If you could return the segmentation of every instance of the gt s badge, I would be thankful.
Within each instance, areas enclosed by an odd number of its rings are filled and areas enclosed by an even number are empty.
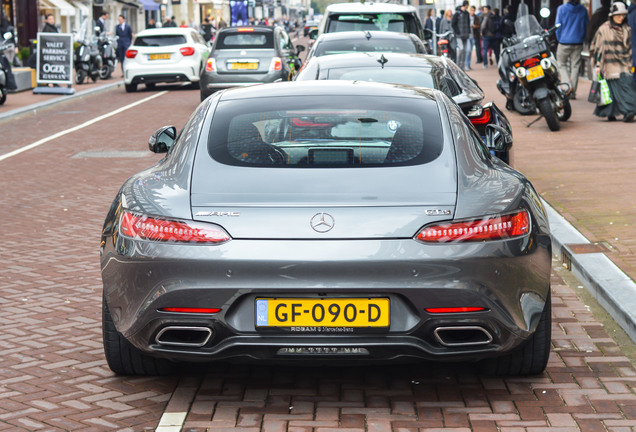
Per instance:
[[[425,210],[425,214],[429,216],[446,215],[451,215],[451,210],[443,209],[428,209],[430,210]]]
[[[238,212],[218,211],[206,212],[201,211],[203,212],[198,212],[194,215],[198,217],[205,216],[225,216],[236,217],[240,216],[240,213]]]

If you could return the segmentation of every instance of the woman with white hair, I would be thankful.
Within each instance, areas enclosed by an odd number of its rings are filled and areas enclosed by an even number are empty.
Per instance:
[[[611,5],[608,21],[601,25],[595,35],[590,48],[590,57],[595,63],[595,74],[599,74],[606,79],[610,89],[612,103],[604,106],[597,106],[594,112],[596,116],[608,118],[608,121],[615,121],[619,115],[623,116],[623,122],[632,122],[636,114],[636,85],[631,73],[632,54],[631,35],[631,29],[626,23],[627,9],[624,3],[616,2]]]

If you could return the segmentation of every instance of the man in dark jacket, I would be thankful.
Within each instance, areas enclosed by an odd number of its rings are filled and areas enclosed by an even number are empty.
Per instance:
[[[127,24],[124,16],[120,14],[118,17],[118,23],[115,29],[116,33],[118,37],[117,46],[117,55],[122,67],[122,77],[124,71],[123,67],[124,61],[126,57],[126,52],[132,41],[133,35],[131,27]]]
[[[469,4],[468,0],[464,0],[461,7],[458,8],[457,12],[453,15],[452,22],[453,31],[456,37],[457,50],[456,61],[457,65],[463,70],[465,70],[467,66],[465,61],[468,41],[471,34],[470,21],[470,16],[467,10]]]
[[[559,44],[557,50],[556,57],[563,81],[570,85],[571,93],[570,99],[576,99],[576,95],[581,59],[581,54],[589,21],[588,13],[586,7],[580,4],[580,0],[569,0],[568,2],[561,5],[557,8],[556,19],[555,23],[561,25],[556,31],[556,37]]]
[[[628,9],[628,23],[631,29],[632,53],[632,73],[636,82],[636,0],[631,0],[631,3]]]
[[[603,23],[607,21],[609,16],[612,0],[601,0],[601,6],[593,13],[589,23],[588,30],[587,30],[585,42],[590,45],[598,29]]]
[[[41,32],[48,32],[57,33],[59,32],[56,26],[55,25],[55,16],[50,13],[45,15],[45,24]]]
[[[484,5],[484,12],[481,17],[482,54],[484,68],[488,68],[488,53],[489,49],[492,49],[498,62],[499,58],[499,43],[497,34],[499,31],[498,26],[499,26],[497,21],[499,17],[495,16],[489,5]]]

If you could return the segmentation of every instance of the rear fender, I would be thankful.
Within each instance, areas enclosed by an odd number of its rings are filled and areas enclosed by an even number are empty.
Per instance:
[[[545,87],[538,87],[534,92],[533,97],[535,101],[541,100],[549,97],[549,92],[547,88]]]

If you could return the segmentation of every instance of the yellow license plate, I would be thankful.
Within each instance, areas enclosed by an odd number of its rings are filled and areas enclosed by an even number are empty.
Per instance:
[[[170,59],[171,57],[171,55],[167,53],[163,54],[150,54],[149,56],[149,60],[155,60],[166,59]]]
[[[256,327],[292,327],[296,326],[319,327],[388,327],[390,322],[390,302],[388,298],[356,298],[340,299],[258,298],[256,302]]]
[[[229,69],[234,70],[254,70],[258,69],[258,63],[253,62],[245,63],[241,63],[237,62],[235,63],[230,63],[229,65]]]
[[[526,77],[528,82],[544,77],[544,73],[543,68],[539,65],[528,69],[527,77]]]

